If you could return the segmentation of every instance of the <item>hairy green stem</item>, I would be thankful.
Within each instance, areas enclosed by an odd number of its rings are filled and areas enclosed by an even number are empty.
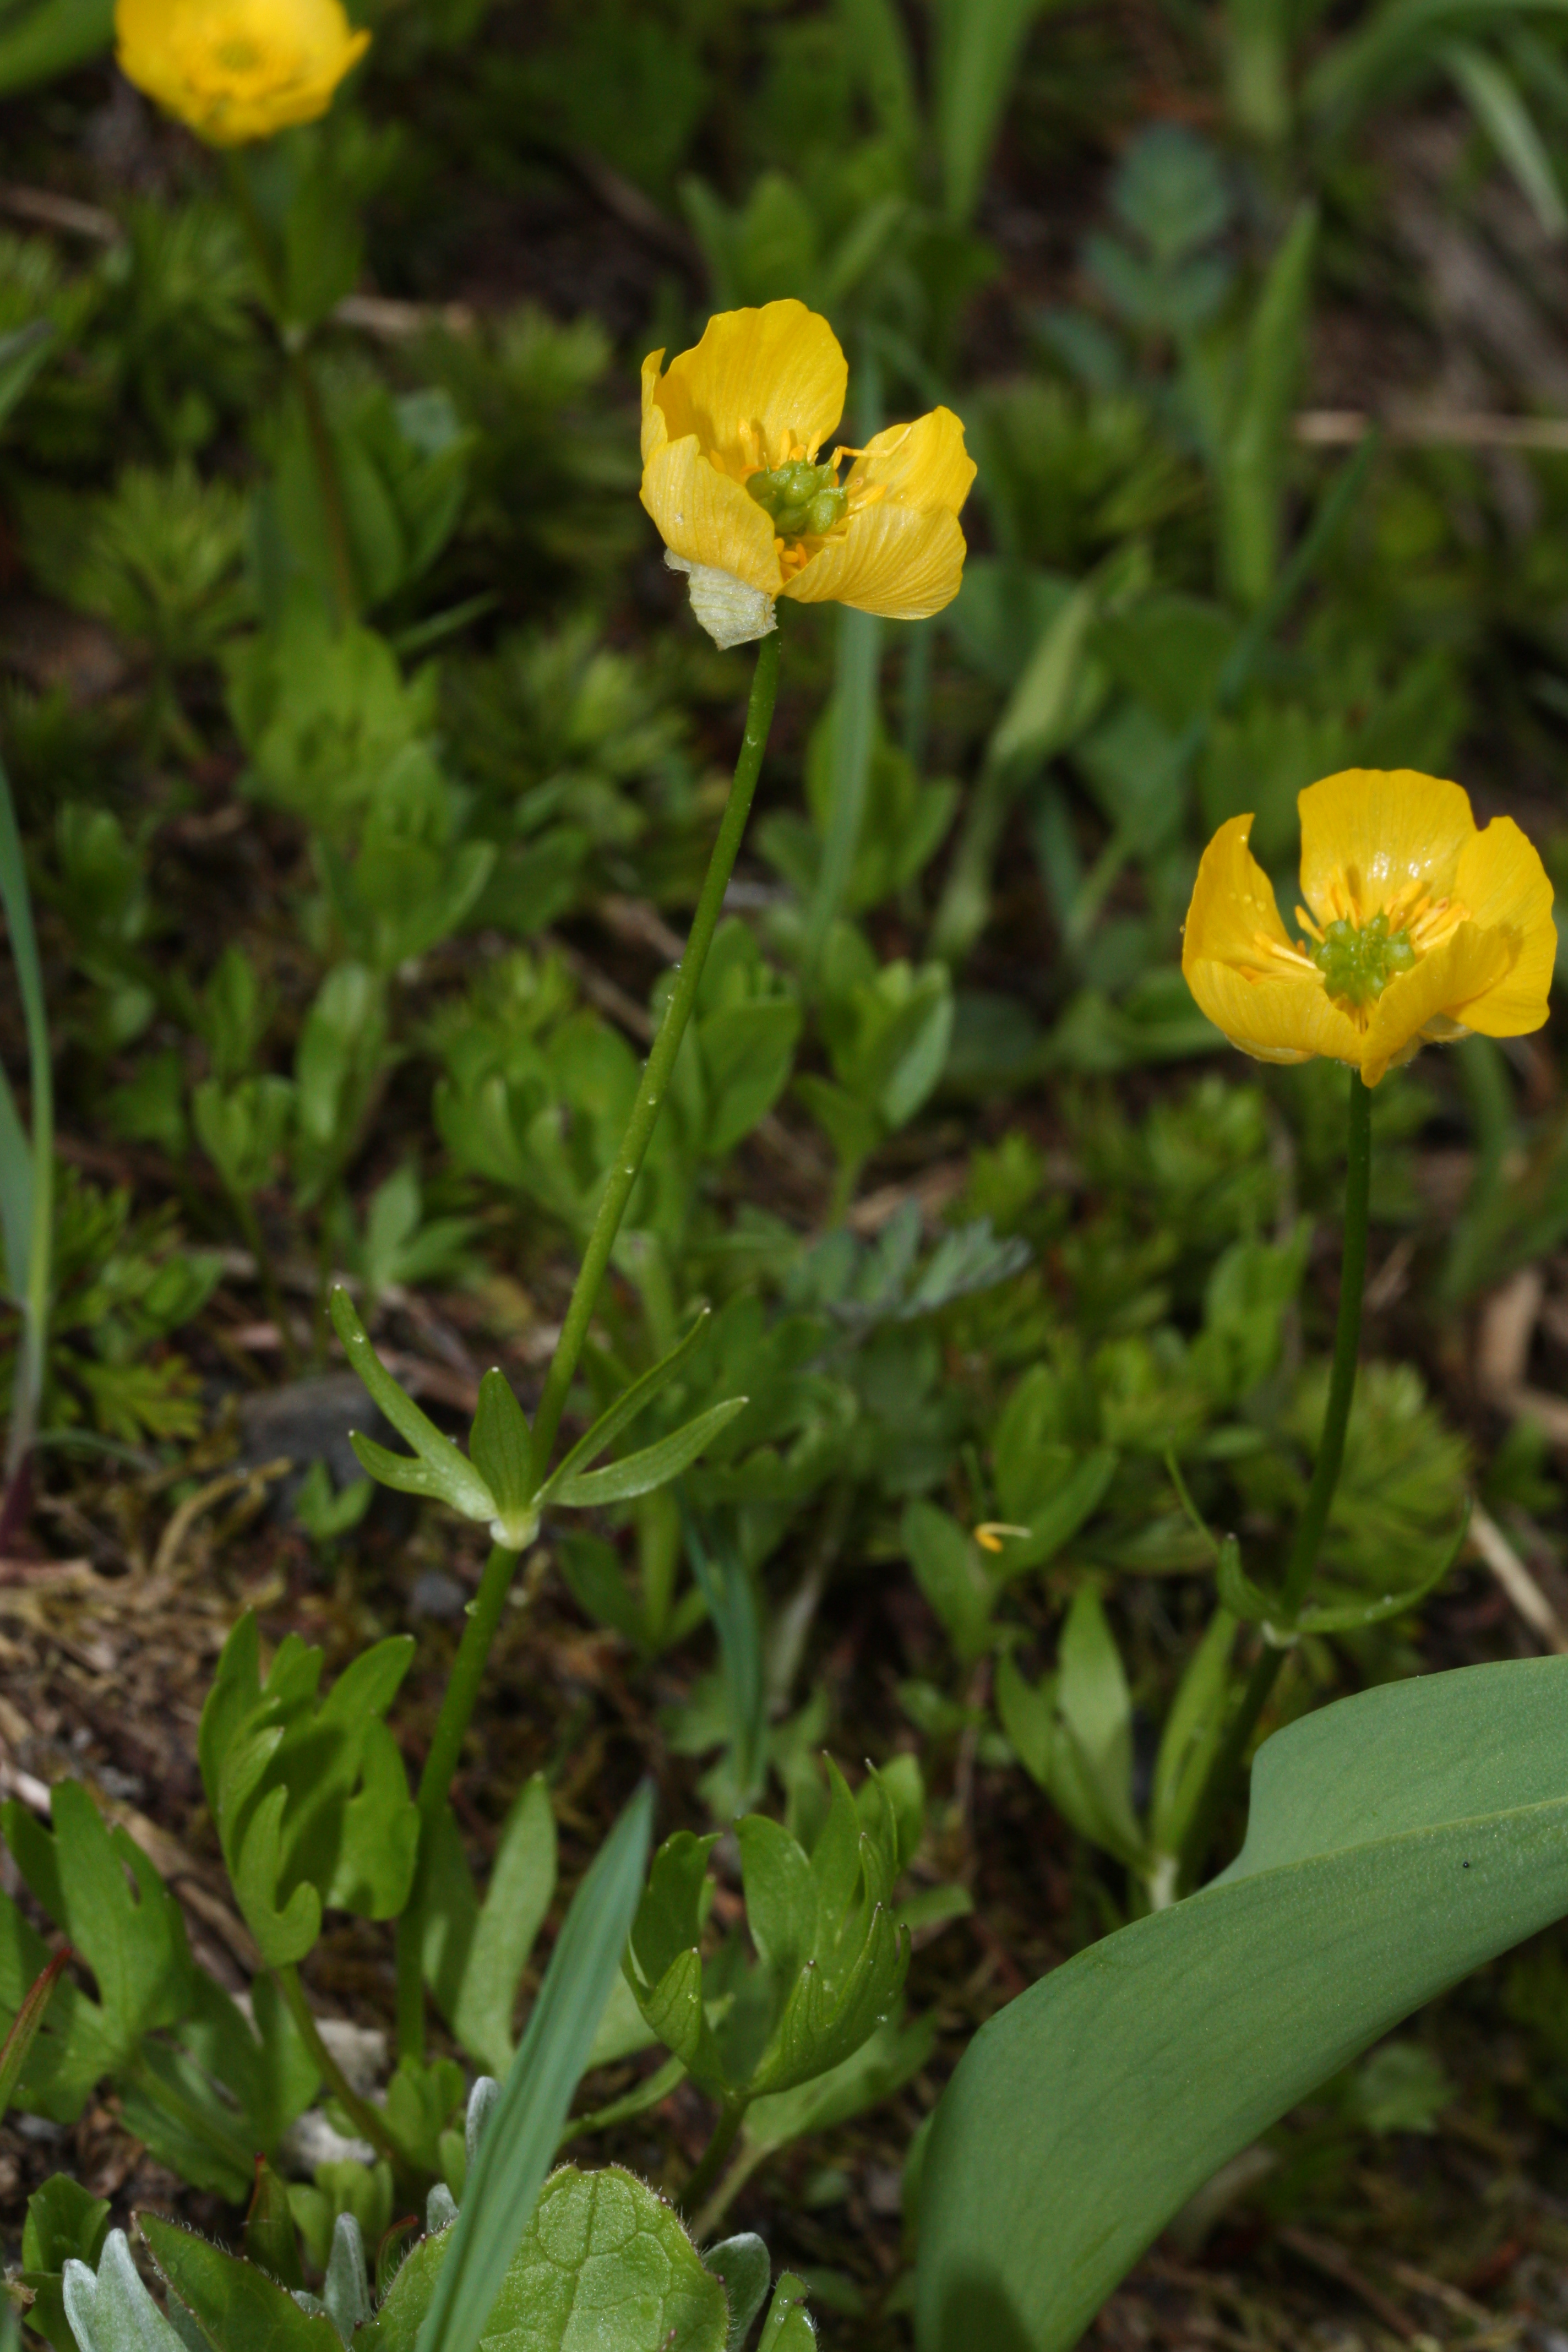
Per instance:
[[[707,2147],[677,2199],[677,2210],[688,2218],[700,2207],[717,2179],[738,2137],[750,2102],[743,2095],[731,2095],[723,2101],[720,2119]]]
[[[391,2162],[395,2172],[405,2181],[416,2171],[380,2111],[353,2090],[322,2037],[299,1977],[297,1967],[289,1965],[273,1970],[275,1980],[300,2035],[327,2087],[353,2125],[356,2131]]]
[[[423,2059],[425,2047],[423,1965],[426,1874],[436,1822],[447,1802],[474,1710],[482,1676],[520,1557],[518,1552],[498,1544],[491,1549],[476,1598],[471,1604],[420,1780],[416,1801],[419,1822],[418,1854],[414,1881],[396,1930],[396,2046],[400,2062],[412,2063]]]
[[[226,154],[229,187],[243,226],[256,259],[293,388],[304,422],[320,493],[337,624],[342,626],[356,618],[359,604],[358,585],[342,485],[319,384],[300,330],[288,320],[287,290],[240,152],[230,148]]]
[[[616,1237],[671,1078],[749,815],[771,727],[778,679],[779,639],[775,630],[760,641],[742,749],[676,982],[647,1063],[626,1132],[605,1185],[542,1394],[533,1431],[535,1469],[543,1476]]]
[[[1371,1091],[1353,1069],[1350,1080],[1345,1200],[1340,1298],[1331,1381],[1316,1462],[1280,1587],[1279,1617],[1287,1627],[1296,1619],[1310,1583],[1340,1475],[1356,1376],[1367,1252],[1371,1161]],[[1182,1885],[1191,1887],[1201,1871],[1220,1811],[1238,1774],[1248,1744],[1281,1669],[1286,1651],[1266,1643],[1251,1670],[1214,1756],[1182,1844]]]

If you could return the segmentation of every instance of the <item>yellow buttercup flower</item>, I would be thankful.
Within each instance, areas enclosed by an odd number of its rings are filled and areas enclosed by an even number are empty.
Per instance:
[[[117,60],[127,79],[209,143],[227,147],[268,138],[285,127],[317,119],[327,111],[338,85],[369,44],[369,33],[353,31],[340,0],[116,0]]]
[[[1203,856],[1184,929],[1182,969],[1200,1009],[1245,1053],[1284,1064],[1322,1055],[1356,1066],[1370,1087],[1426,1042],[1447,1042],[1471,1032],[1499,1037],[1527,1034],[1544,1024],[1556,950],[1552,887],[1536,849],[1511,819],[1500,816],[1478,830],[1466,793],[1457,784],[1409,771],[1346,771],[1301,792],[1300,939],[1286,932],[1269,882],[1248,848],[1249,814],[1222,825]]]
[[[826,462],[818,455],[843,413],[848,374],[844,354],[827,322],[796,299],[714,316],[697,347],[679,355],[661,376],[662,351],[649,355],[642,370],[642,500],[667,544],[666,562],[688,574],[693,610],[718,644],[730,646],[763,636],[775,626],[774,600],[836,601],[889,618],[920,619],[942,610],[958,592],[966,548],[957,518],[977,469],[964,449],[963,423],[945,407],[875,435],[863,451],[838,446]]]

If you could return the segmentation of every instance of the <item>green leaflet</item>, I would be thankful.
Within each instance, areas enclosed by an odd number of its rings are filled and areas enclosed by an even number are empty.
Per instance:
[[[1016,2000],[972,2044],[937,2113],[923,2179],[917,2326],[919,2352],[1067,2352],[1120,2278],[1180,2204],[1224,2162],[1377,2036],[1468,1969],[1568,1912],[1568,1661],[1543,1659],[1479,1667],[1379,1687],[1306,1717],[1265,1744],[1255,1765],[1251,1823],[1241,1856],[1210,1888],[1103,1939]],[[1185,2053],[1179,2085],[1173,2089],[1167,2054]]]
[[[514,1802],[500,1833],[483,1904],[479,1903],[449,1807],[432,1828],[431,1878],[426,1907],[426,1973],[438,2005],[464,2048],[498,2077],[504,2076],[512,2056],[511,2021],[520,1978],[554,1889],[557,1835],[542,1775],[528,1780]]]
[[[694,1462],[709,1443],[744,1410],[749,1400],[743,1397],[726,1401],[705,1411],[684,1426],[652,1445],[598,1470],[561,1477],[545,1491],[550,1499],[566,1507],[587,1507],[633,1499],[669,1484]]]

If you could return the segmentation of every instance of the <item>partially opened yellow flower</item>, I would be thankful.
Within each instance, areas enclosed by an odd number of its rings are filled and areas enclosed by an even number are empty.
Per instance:
[[[1313,784],[1299,795],[1302,833],[1300,940],[1287,934],[1269,882],[1248,849],[1249,814],[1222,825],[1203,856],[1184,930],[1182,970],[1202,1011],[1242,1050],[1260,1059],[1289,1064],[1321,1055],[1358,1067],[1368,1087],[1427,1042],[1447,1042],[1471,1032],[1499,1037],[1527,1034],[1544,1024],[1556,950],[1552,887],[1534,845],[1507,816],[1477,829],[1468,796],[1458,785],[1413,772],[1349,771]]]
[[[338,85],[369,44],[369,33],[353,31],[340,0],[116,0],[117,61],[127,79],[212,145],[232,146],[268,138],[283,128],[316,119],[327,112]]]
[[[775,627],[774,600],[836,601],[889,618],[922,619],[949,604],[960,586],[966,544],[957,519],[974,476],[960,420],[945,407],[875,435],[863,451],[840,446],[820,463],[818,454],[842,416],[848,373],[843,352],[826,321],[793,299],[712,317],[698,346],[679,355],[661,377],[662,351],[649,355],[642,370],[642,500],[667,544],[666,562],[687,574],[696,615],[721,646],[751,642]]]

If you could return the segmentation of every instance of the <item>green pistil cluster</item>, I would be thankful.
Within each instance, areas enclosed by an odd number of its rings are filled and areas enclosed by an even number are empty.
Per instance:
[[[1391,933],[1387,915],[1379,912],[1361,929],[1344,919],[1327,925],[1321,943],[1310,950],[1312,960],[1323,973],[1328,995],[1358,1009],[1376,1001],[1392,980],[1413,967],[1417,958],[1405,928]]]
[[[746,485],[749,493],[772,516],[777,535],[787,540],[808,535],[824,535],[844,520],[847,510],[847,492],[837,485],[832,464],[813,465],[800,459],[752,476]]]

